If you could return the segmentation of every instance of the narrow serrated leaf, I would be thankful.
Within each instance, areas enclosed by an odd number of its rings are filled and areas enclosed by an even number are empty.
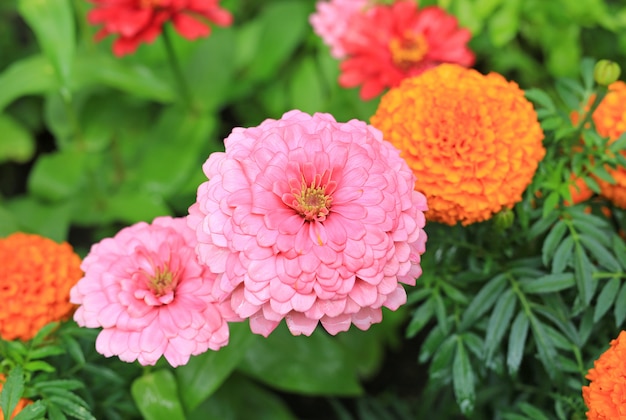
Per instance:
[[[420,332],[424,327],[430,321],[434,314],[434,303],[432,299],[428,299],[421,304],[414,312],[406,331],[406,337],[411,338]]]
[[[475,297],[465,311],[461,322],[460,329],[464,330],[468,328],[494,305],[496,301],[501,294],[506,284],[506,274],[504,273],[491,279],[480,291]]]
[[[535,294],[539,294],[555,292],[567,289],[575,285],[575,281],[573,273],[559,273],[557,274],[550,274],[529,281],[521,282],[521,286],[524,293]]]
[[[506,331],[510,326],[510,322],[516,307],[516,295],[512,289],[509,289],[501,295],[492,312],[488,322],[485,340],[485,359],[488,363],[493,356],[495,351],[499,347],[503,336]]]
[[[617,296],[616,301],[621,303],[614,306],[614,313],[616,325],[617,328],[620,328],[624,321],[626,317],[626,304],[623,303],[626,302],[626,283],[624,283],[621,288]]]
[[[509,375],[516,375],[522,360],[529,328],[529,320],[523,311],[520,311],[515,318],[511,327],[508,343],[507,356],[507,364]]]
[[[549,262],[552,258],[557,247],[561,242],[567,230],[567,225],[564,220],[559,220],[552,228],[546,237],[543,243],[542,248],[542,260],[545,266],[549,266]]]
[[[552,274],[558,274],[563,272],[567,266],[572,257],[573,250],[575,242],[573,236],[568,236],[563,240],[557,248],[554,254],[554,257],[552,261]]]
[[[24,376],[22,366],[17,365],[10,371],[5,383],[0,394],[0,406],[5,419],[9,419],[19,401],[22,396],[24,389]]]
[[[600,292],[596,301],[594,312],[594,323],[598,322],[610,308],[614,302],[620,302],[619,300],[616,301],[620,287],[621,279],[617,277],[614,277],[606,283]],[[621,302],[622,306],[626,303],[626,302]]]
[[[580,298],[584,305],[588,305],[593,297],[594,291],[592,273],[592,266],[590,261],[582,246],[578,242],[575,245],[575,263],[574,267],[575,271],[575,278]]]
[[[621,265],[608,249],[592,237],[585,234],[579,235],[579,240],[582,244],[598,262],[601,265],[612,272],[621,272]]]
[[[468,416],[474,411],[475,397],[475,375],[465,348],[463,340],[459,338],[457,341],[456,352],[454,359],[452,370],[453,387],[457,403],[463,414]]]
[[[544,366],[547,373],[550,379],[555,379],[557,370],[556,365],[556,359],[557,353],[553,343],[552,342],[541,321],[532,314],[529,315],[530,326],[532,331],[538,354],[540,360]]]

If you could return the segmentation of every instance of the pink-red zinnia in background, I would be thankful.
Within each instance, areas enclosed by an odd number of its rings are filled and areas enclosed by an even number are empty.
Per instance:
[[[353,15],[363,12],[370,0],[332,0],[328,1],[318,1],[316,4],[316,12],[311,15],[309,21],[315,32],[331,50],[331,55],[337,59],[341,59],[345,57],[345,52],[341,43],[341,39],[349,27],[349,22]]]
[[[108,358],[116,354],[122,361],[131,362],[138,360],[141,365],[154,365],[162,355],[174,367],[188,363],[190,355],[198,355],[210,349],[216,350],[227,344],[229,337],[228,325],[224,319],[222,309],[216,304],[211,292],[216,276],[198,262],[195,252],[196,239],[194,231],[189,228],[184,218],[158,217],[150,224],[141,222],[121,230],[113,237],[94,244],[82,264],[85,275],[71,291],[71,302],[81,305],[75,312],[74,319],[78,325],[93,328],[103,327],[96,340],[96,350]]]
[[[161,34],[163,25],[171,21],[177,32],[182,36],[191,40],[210,35],[211,30],[210,23],[225,27],[232,23],[232,17],[230,13],[219,6],[219,0],[89,0],[96,6],[88,13],[88,21],[93,24],[103,24],[96,36],[97,41],[111,34],[118,36],[113,45],[113,51],[118,57],[134,52],[141,42],[151,43]]]
[[[473,65],[476,58],[467,45],[471,37],[469,30],[459,27],[456,18],[438,7],[432,6],[419,9],[414,0],[402,0],[389,5],[382,4],[371,7],[362,13],[356,14],[351,18],[349,27],[340,41],[347,58],[341,64],[340,85],[344,87],[354,87],[361,86],[360,95],[363,100],[372,99],[381,93],[384,89],[397,86],[405,78],[416,75],[441,63],[453,63],[468,67]]]
[[[199,186],[197,202],[190,208],[189,223],[197,232],[199,258],[218,277],[214,294],[227,301],[241,318],[249,318],[252,332],[268,336],[284,317],[291,333],[310,335],[320,322],[331,335],[346,330],[353,324],[364,330],[381,320],[383,306],[394,310],[406,302],[406,294],[401,283],[413,285],[421,273],[420,256],[425,250],[426,235],[424,231],[426,198],[413,189],[415,180],[410,168],[391,144],[383,140],[381,132],[361,121],[338,122],[329,114],[309,114],[291,110],[278,120],[269,119],[253,128],[235,128],[225,141],[225,153],[212,153],[202,168],[209,180]]]

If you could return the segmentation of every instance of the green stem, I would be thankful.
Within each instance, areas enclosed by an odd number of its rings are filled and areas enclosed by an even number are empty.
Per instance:
[[[190,110],[194,109],[191,92],[181,69],[179,61],[175,53],[168,27],[164,27],[162,35],[168,57],[168,61],[175,79],[178,86],[180,96]]]

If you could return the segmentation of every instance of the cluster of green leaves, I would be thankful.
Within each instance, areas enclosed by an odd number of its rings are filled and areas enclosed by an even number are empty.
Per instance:
[[[582,83],[572,79],[559,79],[556,84],[559,106],[541,89],[528,90],[527,96],[535,102],[545,133],[546,155],[522,201],[514,207],[515,223],[504,231],[498,228],[497,220],[465,227],[429,226],[429,252],[425,255],[424,274],[409,299],[418,304],[407,329],[409,338],[422,331],[426,333],[419,357],[420,363],[429,362],[429,391],[434,402],[444,410],[450,398],[455,398],[460,412],[472,418],[535,419],[564,419],[585,415],[581,392],[587,370],[620,330],[626,318],[626,244],[620,235],[622,211],[600,196],[583,203],[571,205],[572,174],[583,179],[596,193],[600,192],[595,178],[615,183],[606,168],[624,166],[623,145],[625,136],[611,143],[596,132],[590,116],[606,94],[606,87],[593,85],[593,60],[585,59],[582,63]],[[576,123],[571,122],[572,111],[581,116]]]
[[[536,0],[430,0],[423,4],[438,4],[457,16],[461,25],[470,29],[474,37],[470,44],[478,56],[478,66],[485,70],[508,74],[523,87],[551,84],[554,77],[575,77],[578,71],[578,64],[583,56],[605,57],[619,63],[626,69],[626,56],[624,48],[615,48],[626,46],[626,9],[620,0],[554,0],[550,1]]]

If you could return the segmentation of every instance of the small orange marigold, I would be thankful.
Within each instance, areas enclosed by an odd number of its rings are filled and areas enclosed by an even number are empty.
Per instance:
[[[59,244],[50,239],[33,234],[15,233],[5,238],[0,238],[0,302],[0,338],[7,340],[29,340],[46,324],[68,318],[74,306],[69,301],[69,290],[83,276],[80,267],[81,260],[68,243]]]
[[[626,132],[626,83],[618,81],[608,85],[609,91],[600,104],[596,109],[592,117],[597,131],[601,136],[609,138],[609,143],[613,142],[621,135]],[[601,194],[610,200],[617,206],[622,208],[626,208],[626,168],[620,167],[613,169],[607,166],[606,168],[616,181],[615,185],[596,178],[601,189]],[[622,155],[626,156],[626,151],[622,151]]]
[[[12,419],[19,413],[24,409],[24,407],[28,405],[33,403],[34,402],[28,399],[22,398],[21,398],[16,406],[13,411],[10,418]],[[5,380],[6,382],[6,377],[2,374],[0,372],[0,392],[2,391]],[[0,420],[5,420],[4,415],[1,409],[0,410]]]
[[[417,177],[416,188],[427,196],[429,210],[426,214],[427,219],[452,225],[460,221],[464,225],[486,220],[504,208],[510,208],[521,199],[521,195],[531,181],[539,162],[545,154],[542,142],[543,134],[532,105],[524,96],[524,92],[513,82],[509,82],[497,73],[484,74],[453,64],[442,64],[415,77],[406,79],[397,87],[392,89],[383,96],[371,123],[383,132],[385,138],[397,147]]]
[[[626,363],[626,331],[621,331],[618,337],[610,342],[610,348],[601,355],[594,363],[594,367],[589,370],[586,378],[591,381],[589,385],[582,388],[583,397],[588,409],[587,416],[588,420],[626,420]]]

